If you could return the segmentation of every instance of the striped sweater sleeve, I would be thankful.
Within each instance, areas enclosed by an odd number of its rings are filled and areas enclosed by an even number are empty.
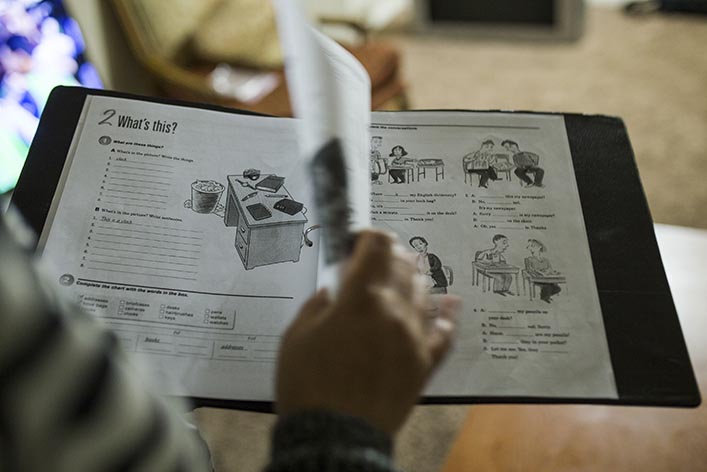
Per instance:
[[[0,470],[73,472],[94,471],[211,471],[206,445],[192,428],[158,396],[151,394],[129,370],[114,336],[99,325],[94,319],[55,297],[42,283],[28,256],[13,241],[0,214]]]

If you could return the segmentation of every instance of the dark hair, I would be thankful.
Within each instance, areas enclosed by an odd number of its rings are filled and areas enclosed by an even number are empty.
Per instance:
[[[397,145],[393,147],[389,156],[390,157],[394,157],[394,152],[393,152],[396,148],[400,148],[402,151],[402,156],[406,156],[408,154],[403,147],[404,146],[398,145]]]
[[[503,146],[508,143],[508,144],[512,144],[518,147],[518,143],[517,143],[514,141],[507,139],[500,144]]]
[[[540,252],[546,252],[546,248],[544,244],[538,240],[536,239],[529,239],[528,242],[537,246],[540,250]]]
[[[504,235],[500,234],[496,234],[492,239],[492,240],[494,243],[499,240],[504,238],[506,239],[508,238]]]
[[[494,141],[490,139],[486,140],[482,142],[482,146],[486,144],[494,144]]]
[[[371,136],[371,139],[382,139],[382,136]]]
[[[411,247],[414,240],[419,240],[423,242],[424,244],[429,245],[427,241],[424,237],[420,236],[414,236],[408,241]]]

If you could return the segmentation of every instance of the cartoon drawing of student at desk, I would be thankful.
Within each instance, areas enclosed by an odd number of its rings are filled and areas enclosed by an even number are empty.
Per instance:
[[[529,239],[527,249],[532,255],[524,259],[525,266],[524,277],[531,286],[531,298],[534,286],[540,287],[540,299],[547,303],[551,303],[552,297],[560,293],[561,289],[558,283],[565,283],[565,278],[559,272],[553,269],[550,262],[546,256],[546,248],[544,244],[536,239]]]
[[[406,183],[406,174],[412,169],[412,165],[408,163],[410,160],[405,158],[408,154],[406,150],[401,145],[397,145],[391,149],[390,157],[394,157],[390,164],[389,171],[389,176],[394,184]]]
[[[515,275],[516,283],[516,293],[518,289],[518,275],[521,268],[507,264],[504,253],[509,246],[509,240],[504,234],[496,234],[492,239],[494,247],[489,249],[477,251],[475,255],[474,266],[476,278],[483,277],[481,281],[483,289],[485,289],[487,279],[493,279],[493,292],[501,296],[516,295],[509,289]]]

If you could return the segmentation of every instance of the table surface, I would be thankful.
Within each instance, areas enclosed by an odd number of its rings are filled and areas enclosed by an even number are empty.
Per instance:
[[[252,181],[243,177],[242,175],[229,175],[227,178],[229,185],[233,190],[238,204],[243,208],[243,212],[250,227],[265,226],[283,223],[298,223],[307,221],[306,217],[301,212],[291,215],[274,209],[274,204],[284,198],[292,199],[292,197],[283,184],[277,192],[269,192],[242,186],[237,180],[240,180],[252,184],[254,188],[258,183],[268,177],[271,174],[264,174],[258,180]],[[257,203],[261,203],[270,211],[272,216],[265,219],[255,220],[251,214],[245,209],[249,206]],[[255,192],[254,196],[244,201],[241,200],[246,197]],[[271,198],[274,195],[284,195],[281,197]]]
[[[474,261],[473,265],[474,264],[477,270],[496,273],[505,272],[518,272],[522,269],[519,267],[506,264],[498,264],[490,262]]]
[[[703,405],[696,409],[570,405],[484,405],[472,407],[450,451],[443,472],[540,470],[547,471],[581,470],[586,471],[707,471],[707,408]],[[704,308],[707,291],[707,231],[673,226],[656,225],[656,233],[664,264],[697,379],[702,391],[707,390],[707,315]]]

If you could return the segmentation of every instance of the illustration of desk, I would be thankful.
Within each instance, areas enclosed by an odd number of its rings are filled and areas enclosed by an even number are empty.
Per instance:
[[[405,170],[405,183],[415,182],[414,181],[415,176],[414,172],[415,168],[414,163],[410,162],[405,164],[399,165],[395,165],[391,164],[388,169],[389,170],[388,175],[388,181],[392,182],[393,180],[390,174],[390,170]]]
[[[566,277],[560,274],[547,276],[533,275],[523,270],[523,282],[524,294],[529,294],[530,301],[536,298],[536,284],[566,284]]]
[[[424,159],[419,159],[417,162],[417,180],[420,181],[422,177],[426,178],[426,173],[428,169],[434,170],[435,181],[439,181],[440,177],[444,180],[444,163],[442,159],[430,158],[426,158]]]
[[[505,264],[499,264],[480,262],[476,261],[472,263],[473,270],[472,277],[472,284],[477,285],[481,284],[483,293],[489,290],[491,281],[494,275],[510,274],[515,280],[516,294],[519,294],[519,286],[518,277],[521,269],[518,267]],[[479,276],[484,276],[483,280],[479,280]]]
[[[259,266],[275,264],[289,261],[298,262],[307,218],[300,212],[290,215],[273,207],[277,202],[284,198],[293,199],[283,185],[274,193],[255,189],[257,184],[269,176],[265,174],[255,181],[248,180],[241,175],[229,175],[224,220],[224,224],[229,227],[236,226],[235,247],[247,271]],[[250,185],[244,187],[239,181]]]

